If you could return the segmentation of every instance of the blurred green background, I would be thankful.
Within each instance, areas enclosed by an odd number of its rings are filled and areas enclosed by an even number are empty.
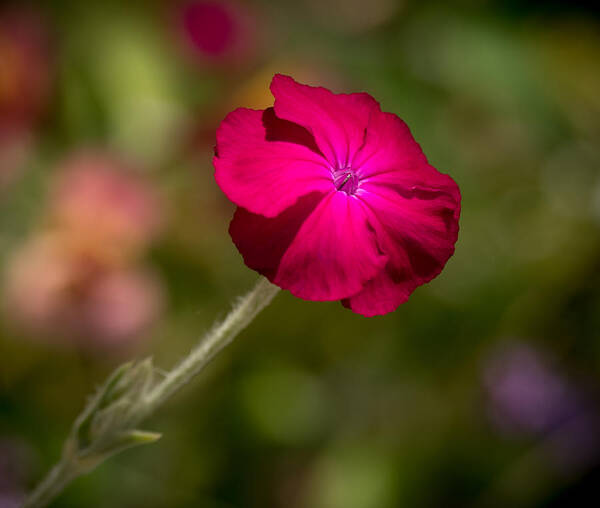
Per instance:
[[[347,508],[554,507],[597,506],[600,501],[600,398],[600,10],[591,2],[471,0],[445,2],[330,0],[188,2],[92,0],[2,4],[0,19],[0,260],[3,310],[0,326],[0,508],[16,507],[19,499],[57,459],[65,436],[88,395],[120,361],[149,354],[167,370],[258,276],[244,266],[226,231],[233,209],[213,181],[211,161],[215,128],[226,113],[238,106],[262,108],[271,104],[267,85],[275,71],[338,91],[366,91],[407,122],[432,164],[458,181],[464,198],[456,253],[440,276],[414,293],[409,302],[385,317],[366,319],[332,303],[304,302],[284,293],[192,384],[146,425],[165,435],[157,444],[122,454],[76,482],[52,505],[58,507]],[[91,153],[124,193],[118,204],[97,199],[95,213],[117,214],[98,228],[83,219],[90,190],[55,191],[71,166],[94,166],[81,153]],[[121,201],[138,192],[161,225],[132,246],[119,225],[141,231],[144,213],[133,212]],[[131,167],[136,180],[120,182],[118,175]]]

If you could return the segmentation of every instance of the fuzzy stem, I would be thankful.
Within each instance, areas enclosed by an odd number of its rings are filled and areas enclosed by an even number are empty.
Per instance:
[[[23,504],[21,508],[40,508],[48,505],[54,498],[60,494],[65,487],[79,475],[72,463],[64,458],[52,468],[45,477],[29,495]]]
[[[146,409],[149,415],[172,395],[185,385],[209,363],[212,358],[232,341],[238,333],[246,327],[263,308],[267,306],[278,292],[280,288],[270,283],[266,278],[261,278],[252,291],[241,299],[224,320],[216,324],[187,356],[183,358],[149,394],[146,399]]]
[[[200,372],[218,352],[231,343],[235,336],[247,326],[263,308],[267,306],[278,292],[279,288],[269,282],[265,278],[261,278],[251,292],[241,298],[222,322],[216,324],[203,338],[188,355],[181,360],[163,379],[146,393],[138,404],[133,407],[133,412],[113,423],[114,433],[133,428],[159,408],[162,404]],[[104,449],[102,455],[90,466],[85,464],[71,447],[66,445],[61,459],[26,499],[21,508],[43,508],[59,495],[66,486],[79,476],[88,472],[113,454],[123,450],[115,445],[112,449]],[[152,442],[157,439],[154,437],[144,442]],[[145,440],[136,440],[141,444]],[[134,437],[140,433],[133,432]]]

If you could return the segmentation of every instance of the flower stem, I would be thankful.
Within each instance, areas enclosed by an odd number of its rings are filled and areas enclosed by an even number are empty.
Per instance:
[[[262,277],[251,292],[241,298],[222,322],[216,324],[191,351],[159,382],[146,391],[139,387],[141,383],[132,383],[133,390],[124,394],[121,400],[111,401],[112,406],[104,406],[96,411],[85,411],[75,424],[71,435],[65,445],[62,458],[25,500],[21,508],[44,508],[70,483],[79,476],[88,472],[112,455],[134,445],[156,441],[158,435],[135,430],[135,426],[157,410],[161,405],[195,376],[254,319],[259,312],[269,304],[280,289]],[[87,426],[82,427],[82,422],[92,421],[91,429],[100,421],[106,421],[106,412],[114,408],[116,416],[112,419],[108,428],[102,427],[101,439],[93,436],[86,441],[82,441],[82,432],[87,431]],[[105,384],[105,389],[115,391],[117,386],[122,389],[126,384],[120,385],[125,379],[130,366],[124,365],[117,369]],[[91,399],[94,404],[104,403],[104,399],[110,400],[108,394]],[[91,454],[90,450],[101,449],[101,453]],[[144,367],[151,363],[144,362],[138,366]],[[104,445],[94,448],[96,441]],[[124,408],[123,403],[130,405]],[[138,374],[144,369],[138,369]]]
[[[72,466],[73,465],[64,458],[52,468],[45,477],[29,495],[22,506],[22,508],[35,508],[47,506],[65,487],[79,475]]]
[[[232,341],[238,333],[246,327],[263,308],[267,306],[280,289],[262,277],[252,291],[241,299],[224,320],[213,327],[191,352],[188,356],[184,357],[148,395],[146,399],[146,408],[149,414],[151,413],[173,394],[185,385],[209,363],[212,358]]]

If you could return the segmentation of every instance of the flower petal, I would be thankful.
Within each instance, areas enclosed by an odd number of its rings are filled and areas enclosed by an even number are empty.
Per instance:
[[[390,257],[387,266],[357,294],[344,301],[344,305],[361,314],[369,316],[391,312],[407,300],[416,287],[429,281],[439,274],[454,251],[454,247],[458,234],[458,222],[460,211],[460,194],[458,188],[451,178],[430,167],[436,175],[436,179],[431,178],[428,186],[413,185],[408,193],[405,187],[395,188],[391,185],[375,183],[376,178],[362,187],[361,199],[369,208],[368,220],[374,227],[381,250]]]
[[[229,231],[234,243],[243,257],[246,265],[250,268],[257,271],[273,282],[282,258],[288,248],[296,236],[303,223],[323,199],[323,195],[319,193],[312,193],[302,197],[293,205],[274,218],[268,218],[261,215],[254,214],[242,208],[238,207],[230,224]]]
[[[257,271],[279,286],[297,296],[309,300],[337,300],[356,293],[383,268],[388,259],[377,248],[375,233],[366,220],[366,211],[359,201],[340,192],[332,192],[325,197],[315,192],[300,199],[297,203],[275,218],[266,218],[238,208],[230,225],[230,233],[247,266]]]
[[[419,145],[414,139],[407,125],[397,116],[391,113],[377,112],[370,116],[364,144],[354,157],[351,166],[360,172],[361,177],[366,178],[391,171],[397,173],[401,171],[410,173],[427,162],[426,158]]]
[[[283,256],[275,276],[271,281],[301,298],[320,301],[342,299],[356,293],[385,266],[388,257],[383,255],[378,248],[374,231],[369,224],[364,206],[360,201],[342,192],[333,192],[327,195],[304,222]]]
[[[217,132],[216,154],[213,161],[215,168],[215,178],[219,186],[232,202],[252,212],[269,217],[274,217],[293,204],[301,197],[315,191],[326,192],[333,188],[331,172],[324,157],[313,150],[314,144],[310,145],[311,137],[307,131],[302,138],[301,128],[288,127],[285,121],[277,122],[271,109],[263,111],[240,108],[229,114],[222,122]]]
[[[372,113],[380,111],[379,104],[367,93],[343,94],[335,94],[324,88],[299,84],[290,77],[278,74],[272,79],[271,90],[275,98],[274,106],[277,116],[301,125],[313,134],[319,148],[333,167],[340,169],[348,167],[354,155],[365,142],[365,131]]]
[[[384,270],[373,279],[366,284],[363,290],[349,298],[341,300],[343,305],[353,311],[366,317],[370,317],[387,314],[398,308],[398,306],[407,301],[410,295],[417,286],[416,282],[412,279],[395,270],[390,262]]]

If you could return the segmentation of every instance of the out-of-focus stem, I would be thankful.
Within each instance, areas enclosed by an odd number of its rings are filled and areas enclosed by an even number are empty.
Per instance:
[[[47,506],[65,487],[79,475],[74,465],[64,458],[59,462],[50,470],[46,476],[29,495],[22,506],[22,508],[35,508]]]
[[[263,308],[267,306],[278,292],[280,288],[270,283],[266,278],[261,278],[252,291],[242,298],[222,322],[215,325],[188,355],[182,359],[148,395],[146,399],[146,410],[151,413],[173,394],[185,385],[209,363],[212,358],[232,341],[238,333],[246,327]]]
[[[139,423],[154,412],[171,396],[184,386],[206,366],[214,356],[230,343],[256,316],[265,307],[270,303],[280,289],[262,277],[251,292],[241,298],[222,322],[216,324],[189,353],[159,382],[147,391],[135,388],[136,393],[128,392],[123,401],[125,405],[124,410],[115,414],[122,415],[111,421],[111,426],[103,432],[101,439],[112,444],[101,448],[101,454],[90,457],[77,448],[77,439],[72,438],[65,445],[62,458],[25,500],[21,508],[44,508],[70,483],[79,476],[88,472],[112,455],[134,445],[155,441],[159,435],[134,430]],[[127,366],[123,366],[115,372],[127,372]],[[87,448],[93,450],[94,442],[86,444]],[[88,419],[93,417],[94,413],[86,413]],[[116,408],[123,408],[115,403]]]

